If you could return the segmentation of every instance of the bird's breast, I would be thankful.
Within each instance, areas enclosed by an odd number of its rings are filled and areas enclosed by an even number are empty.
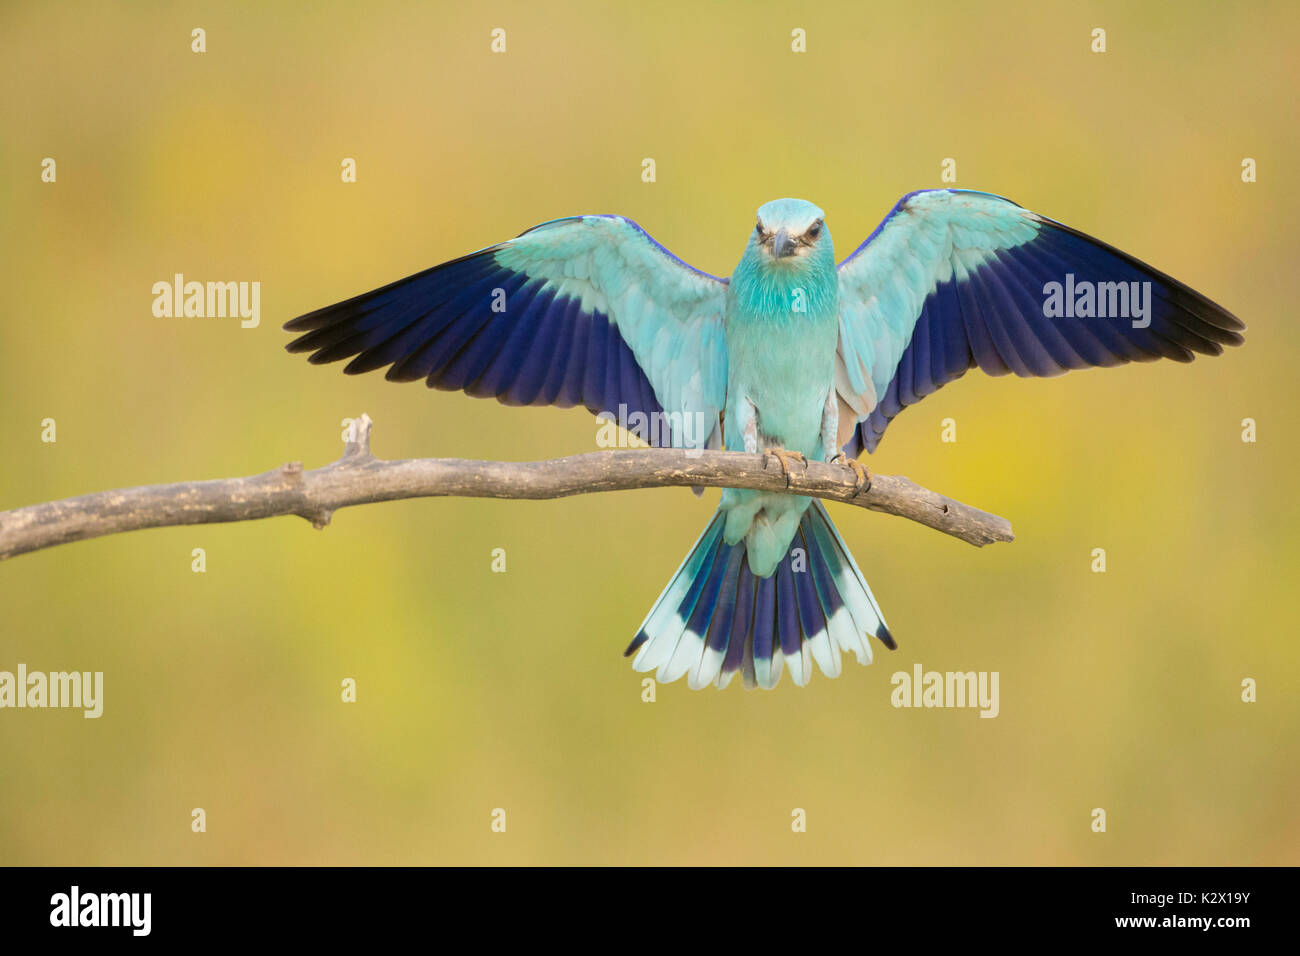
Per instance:
[[[820,313],[777,314],[739,310],[727,316],[729,421],[738,421],[739,401],[750,401],[757,413],[759,431],[764,441],[811,455],[818,454],[817,445],[826,394],[833,381],[838,327],[837,316]],[[727,447],[742,447],[742,436],[727,434]]]

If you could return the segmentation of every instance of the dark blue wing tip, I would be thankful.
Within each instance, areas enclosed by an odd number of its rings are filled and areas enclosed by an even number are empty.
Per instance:
[[[321,309],[299,316],[284,323],[281,328],[286,332],[303,333],[284,346],[288,352],[303,352],[311,349],[310,343],[305,341],[311,333],[319,329],[323,323],[319,315],[326,310]]]
[[[887,627],[882,621],[878,630],[874,636],[890,650],[897,650],[898,646],[895,639]]]
[[[1033,214],[1041,223],[1097,249],[1107,252],[1166,287],[1167,291],[1174,296],[1174,304],[1224,332],[1230,333],[1245,331],[1247,327],[1242,320],[1221,305],[1177,279],[1131,254],[1075,228],[1044,216]],[[1224,336],[1218,340],[1225,345],[1240,345],[1245,340],[1240,336]]]
[[[647,641],[648,635],[643,631],[639,631],[627,648],[623,653],[623,657],[630,657]]]

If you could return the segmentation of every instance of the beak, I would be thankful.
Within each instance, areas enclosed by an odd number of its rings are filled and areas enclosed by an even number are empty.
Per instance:
[[[786,230],[782,229],[775,234],[772,240],[772,254],[774,258],[783,258],[792,255],[797,245],[795,241],[790,237]]]

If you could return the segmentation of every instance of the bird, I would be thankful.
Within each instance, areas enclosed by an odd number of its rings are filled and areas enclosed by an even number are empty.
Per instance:
[[[729,278],[711,275],[680,260],[629,218],[609,214],[576,216],[547,221],[512,238],[289,321],[283,328],[300,334],[285,347],[317,364],[346,360],[349,375],[387,368],[386,377],[520,405],[583,406],[600,415],[619,408],[633,433],[655,445],[764,453],[785,472],[807,460],[838,462],[853,469],[858,487],[871,479],[859,456],[874,451],[894,417],[973,368],[994,376],[1051,377],[1076,369],[1218,354],[1243,342],[1243,322],[1202,294],[1118,249],[992,193],[941,187],[903,195],[867,239],[838,264],[824,210],[806,200],[782,198],[760,206],[740,260]],[[865,577],[820,500],[792,493],[724,488],[714,515],[641,624],[626,651],[636,669],[667,683],[686,676],[689,687],[727,686],[738,672],[745,686],[771,689],[788,669],[795,685],[807,684],[815,668],[835,678],[849,652],[862,664],[872,663],[872,639],[891,650],[898,647]]]

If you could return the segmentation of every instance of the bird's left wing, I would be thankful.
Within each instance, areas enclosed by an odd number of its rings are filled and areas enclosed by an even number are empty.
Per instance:
[[[354,374],[390,366],[386,378],[396,381],[426,380],[429,387],[459,391],[516,405],[584,405],[594,413],[608,412],[648,442],[700,448],[710,440],[725,402],[727,353],[722,325],[727,283],[679,261],[628,218],[601,215],[568,218],[545,223],[509,240],[287,322],[286,330],[305,333],[286,346],[290,352],[311,352],[312,364],[352,358],[343,371]]]
[[[836,383],[841,403],[840,443],[850,455],[874,450],[893,416],[976,366],[991,375],[1052,376],[1074,369],[1167,358],[1187,362],[1197,353],[1218,355],[1225,345],[1240,345],[1242,324],[1226,310],[1176,280],[1114,248],[1002,198],[981,192],[943,189],[916,192],[903,197],[871,236],[839,268],[840,328]]]

